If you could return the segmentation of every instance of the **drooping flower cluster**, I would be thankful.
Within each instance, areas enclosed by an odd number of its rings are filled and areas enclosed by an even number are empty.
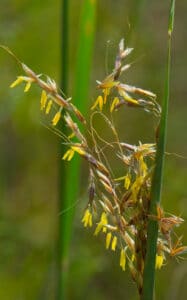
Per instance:
[[[65,99],[59,92],[55,82],[49,78],[45,81],[24,64],[21,65],[27,76],[20,76],[11,85],[11,89],[22,82],[26,83],[24,91],[28,92],[32,84],[36,83],[42,90],[40,104],[41,111],[48,115],[54,105],[57,110],[50,121],[53,128],[63,121],[68,129],[68,133],[60,133],[68,148],[61,158],[70,162],[76,152],[87,161],[89,169],[89,200],[82,219],[84,227],[94,227],[94,236],[101,235],[105,238],[105,247],[114,251],[119,251],[119,264],[123,271],[127,265],[140,291],[142,287],[142,277],[146,252],[147,230],[148,219],[152,218],[159,223],[159,233],[157,245],[156,268],[160,269],[166,260],[167,256],[175,256],[184,253],[187,248],[181,245],[180,237],[173,246],[172,235],[174,227],[182,223],[183,219],[172,215],[166,216],[161,208],[157,206],[157,216],[150,215],[149,210],[151,198],[151,183],[155,160],[156,145],[152,143],[132,145],[120,140],[119,135],[113,121],[112,114],[125,105],[142,109],[153,114],[159,121],[161,109],[156,100],[156,95],[149,91],[120,82],[120,75],[129,68],[130,64],[123,65],[123,60],[132,52],[133,48],[124,48],[124,41],[121,40],[113,71],[102,82],[98,81],[98,88],[101,92],[92,106],[90,120],[87,122],[78,109],[72,104],[71,99]],[[99,116],[107,125],[113,137],[113,141],[107,142],[97,131],[93,124],[94,116]],[[111,166],[105,150],[110,148],[121,167],[122,173],[120,177],[115,177],[115,171]],[[85,126],[85,135],[80,130],[78,124],[74,120],[75,118]]]

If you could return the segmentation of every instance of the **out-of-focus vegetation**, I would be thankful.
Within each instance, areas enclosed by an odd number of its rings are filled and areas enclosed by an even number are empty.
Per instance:
[[[0,232],[1,239],[0,250],[0,299],[10,300],[33,299],[53,299],[56,281],[55,276],[55,244],[58,213],[57,204],[57,179],[59,150],[58,144],[59,138],[42,126],[47,120],[41,120],[39,108],[39,93],[37,87],[32,87],[31,93],[23,95],[22,86],[10,91],[9,85],[21,71],[13,59],[1,50],[0,55],[0,80],[1,84],[0,95]],[[142,1],[137,7],[137,1],[121,1],[104,0],[98,2],[97,15],[96,34],[88,103],[90,104],[96,96],[95,81],[103,78],[111,67],[119,40],[125,36],[127,44],[135,48],[131,61],[136,61],[126,76],[127,82],[149,89],[157,93],[159,100],[163,95],[166,55],[167,29],[169,2]],[[47,74],[60,82],[60,42],[61,5],[60,1],[2,0],[0,6],[0,43],[7,45],[15,52],[18,57],[37,72]],[[134,286],[127,274],[121,271],[118,265],[118,259],[113,254],[104,250],[103,241],[96,238],[82,228],[80,221],[87,197],[86,193],[87,173],[83,164],[81,180],[81,192],[76,204],[76,213],[73,238],[70,255],[71,259],[70,273],[71,277],[69,299],[75,300],[88,299],[98,300],[120,298],[137,299]],[[171,97],[169,116],[167,151],[187,156],[186,117],[187,109],[185,95],[186,88],[185,75],[185,66],[187,62],[186,49],[186,22],[185,12],[187,5],[185,0],[177,1],[173,47]],[[180,214],[187,220],[187,195],[185,186],[187,175],[187,159],[167,154],[166,161],[162,202],[166,210]],[[172,261],[156,274],[157,299],[185,299],[186,292],[187,266],[186,261]],[[154,141],[154,132],[150,129],[152,125],[152,118],[144,113],[132,111],[129,107],[117,122],[124,140],[131,143]],[[80,6],[83,1],[70,1],[70,48],[69,75],[70,95],[73,90],[76,53],[76,46],[78,42],[77,28],[80,15]],[[187,227],[186,223],[179,228],[184,237],[184,244],[187,244]]]

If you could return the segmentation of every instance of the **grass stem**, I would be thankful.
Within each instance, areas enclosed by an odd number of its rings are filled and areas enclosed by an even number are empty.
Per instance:
[[[67,171],[65,166],[65,162],[60,159],[59,162],[58,193],[58,213],[59,211],[58,220],[58,224],[57,247],[57,286],[56,299],[58,300],[67,299],[67,277],[68,271],[67,258],[65,254],[65,249],[68,242],[65,228],[64,227],[65,218],[62,212],[67,208],[65,189],[66,183],[65,179]],[[67,96],[68,90],[68,67],[69,45],[69,7],[68,0],[63,0],[62,3],[62,24],[61,22],[62,27],[61,31],[62,35],[61,44],[62,44],[61,55],[61,88]],[[59,147],[60,149],[60,153],[64,152],[64,148],[60,143]]]
[[[68,299],[68,284],[69,262],[70,247],[74,214],[74,207],[77,200],[79,188],[80,159],[76,156],[71,163],[66,169],[67,162],[60,161],[59,180],[59,221],[58,246],[58,287],[57,300]],[[93,43],[95,23],[96,7],[96,1],[90,0],[83,0],[82,8],[79,37],[77,56],[77,63],[75,73],[75,86],[73,96],[73,103],[79,108],[82,113],[85,113],[87,106],[86,100],[87,98],[89,86],[89,78],[92,54]],[[65,94],[67,94],[68,82],[68,30],[68,22],[68,0],[63,0],[63,4],[62,42],[63,47],[62,56],[62,89]],[[60,147],[61,151],[62,154],[62,147]]]
[[[155,216],[157,213],[157,206],[160,202],[163,177],[163,170],[164,158],[166,139],[167,121],[168,115],[169,93],[170,89],[170,79],[171,57],[171,38],[173,30],[174,20],[175,0],[171,0],[171,4],[168,31],[168,42],[167,61],[166,72],[165,93],[163,101],[162,112],[160,124],[158,140],[157,145],[156,162],[152,184],[150,214]],[[158,231],[158,222],[150,219],[148,225],[147,248],[146,258],[144,272],[143,285],[142,300],[152,300],[154,292],[155,272],[155,263],[157,243]]]

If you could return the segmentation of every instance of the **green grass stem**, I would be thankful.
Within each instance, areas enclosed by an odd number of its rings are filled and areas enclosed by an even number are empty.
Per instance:
[[[157,215],[157,206],[160,202],[163,177],[163,170],[164,158],[166,139],[166,135],[168,112],[169,97],[170,85],[170,79],[171,57],[171,38],[173,30],[174,22],[175,0],[171,0],[171,4],[168,31],[168,47],[166,72],[165,93],[163,101],[162,112],[160,124],[158,140],[157,144],[156,163],[152,183],[151,199],[150,212],[151,215]],[[148,226],[147,250],[144,273],[143,283],[143,287],[142,300],[152,300],[154,292],[155,272],[155,263],[157,242],[158,232],[158,222],[150,219]]]
[[[68,164],[67,169],[64,165],[68,162],[62,162],[60,169],[60,185],[61,183],[60,192],[59,207],[60,211],[59,234],[59,267],[62,268],[62,272],[60,276],[61,283],[58,300],[64,299],[68,299],[67,295],[68,283],[69,256],[73,222],[75,206],[78,197],[79,185],[80,160],[78,157],[74,157],[70,164]],[[75,73],[75,85],[73,95],[73,102],[80,110],[83,114],[86,112],[87,104],[87,99],[89,87],[89,79],[93,45],[94,38],[96,9],[96,1],[90,0],[84,0],[82,6],[82,11],[80,21],[80,30],[78,42],[77,59],[77,63]],[[63,2],[63,45],[62,68],[62,79],[63,77],[62,87],[63,91],[67,92],[68,60],[68,0]]]
[[[77,63],[75,73],[75,77],[74,98],[75,103],[83,114],[85,114],[88,106],[87,97],[88,97],[89,83],[90,77],[89,77],[91,65],[91,61],[93,49],[94,36],[95,30],[96,12],[96,8],[97,0],[84,0],[82,10],[80,22],[80,31],[78,48],[77,53]]]
[[[67,264],[64,257],[64,249],[68,241],[66,235],[66,231],[64,228],[64,216],[62,212],[66,209],[66,198],[65,189],[66,183],[65,179],[67,171],[65,165],[64,160],[63,162],[60,157],[59,163],[59,167],[58,190],[58,213],[59,211],[58,221],[57,247],[56,251],[57,259],[57,274],[56,279],[57,285],[56,300],[66,299],[67,289]],[[62,46],[61,55],[61,88],[66,95],[68,92],[68,68],[69,46],[69,7],[68,0],[63,0],[62,3],[62,31],[61,29],[62,37],[61,42]],[[59,147],[60,149],[60,153],[64,152],[64,148],[60,143]]]

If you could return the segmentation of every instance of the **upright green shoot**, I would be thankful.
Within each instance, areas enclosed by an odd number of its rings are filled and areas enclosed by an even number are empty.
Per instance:
[[[84,0],[82,10],[80,21],[80,26],[79,41],[77,53],[77,63],[75,72],[75,76],[74,99],[76,105],[78,104],[80,110],[83,114],[86,112],[88,104],[86,100],[88,96],[89,85],[91,62],[93,47],[95,29],[96,13],[96,8],[97,0]]]
[[[68,278],[69,256],[72,228],[74,213],[74,206],[77,199],[79,187],[79,182],[80,160],[75,157],[70,166],[68,164],[68,170],[65,170],[64,163],[62,165],[60,173],[60,185],[61,183],[60,191],[60,226],[59,235],[60,245],[59,251],[61,251],[60,258],[60,269],[62,266],[62,290],[61,297],[57,299],[67,299],[66,294],[67,290]],[[75,85],[73,97],[73,104],[78,105],[83,114],[86,110],[87,104],[86,100],[89,88],[89,79],[94,35],[96,8],[96,1],[90,0],[84,0],[82,8],[79,38],[78,43],[77,64],[75,72]],[[63,81],[62,83],[63,91],[67,92],[67,81],[68,71],[67,73],[68,49],[68,1],[64,0],[63,3],[63,20],[64,18],[63,27],[63,56],[62,75]],[[65,177],[64,174],[64,169],[65,171]]]
[[[163,177],[163,170],[164,158],[166,139],[166,134],[168,114],[169,95],[170,85],[170,78],[171,56],[171,40],[174,24],[175,0],[171,0],[171,4],[168,31],[168,43],[167,66],[165,88],[165,95],[163,101],[162,113],[161,118],[160,124],[159,133],[157,144],[157,151],[156,156],[155,169],[152,184],[151,198],[150,213],[152,215],[157,215],[157,206],[160,202],[161,196],[161,192]],[[158,232],[158,222],[150,218],[148,226],[147,251],[145,265],[143,283],[143,289],[142,300],[149,300],[153,299],[154,288],[155,276],[155,262],[157,242]]]
[[[66,170],[64,161],[60,159],[59,163],[59,167],[58,198],[58,209],[59,213],[58,217],[57,240],[56,247],[57,267],[56,265],[57,271],[57,284],[56,299],[59,300],[64,299],[66,295],[67,283],[67,259],[64,255],[64,251],[68,244],[68,240],[66,234],[66,228],[64,228],[64,224],[66,221],[66,214],[64,218],[63,211],[67,208],[65,188],[66,184],[65,177]],[[62,42],[61,69],[61,74],[62,80],[61,87],[65,94],[69,93],[68,92],[68,64],[69,42],[69,28],[68,24],[69,20],[69,7],[68,0],[62,0],[62,29],[61,31],[62,35],[61,44]],[[64,147],[60,144],[60,152],[62,152]]]

